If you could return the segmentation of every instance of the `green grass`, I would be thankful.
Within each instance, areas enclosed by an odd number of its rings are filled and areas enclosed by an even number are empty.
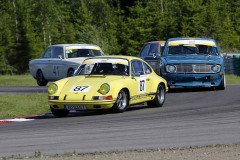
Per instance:
[[[0,86],[36,86],[37,84],[36,80],[29,74],[25,74],[23,75],[0,75]]]
[[[0,118],[14,117],[18,116],[22,116],[35,114],[46,113],[50,113],[50,111],[48,103],[47,93],[43,93],[45,94],[40,94],[20,95],[0,95]]]
[[[229,84],[240,84],[240,76],[234,75],[226,75],[226,83]]]

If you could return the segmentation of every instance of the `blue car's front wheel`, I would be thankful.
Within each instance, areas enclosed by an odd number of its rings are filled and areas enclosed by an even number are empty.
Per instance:
[[[220,85],[215,88],[219,90],[224,90],[226,86],[225,76],[224,76],[221,81]]]

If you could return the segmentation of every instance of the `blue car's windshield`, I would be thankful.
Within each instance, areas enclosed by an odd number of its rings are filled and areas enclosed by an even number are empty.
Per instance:
[[[216,55],[216,48],[212,46],[204,45],[196,45],[192,46],[188,45],[178,45],[174,46],[169,46],[168,49],[168,55],[184,54],[185,55],[191,54],[195,54],[212,55]]]

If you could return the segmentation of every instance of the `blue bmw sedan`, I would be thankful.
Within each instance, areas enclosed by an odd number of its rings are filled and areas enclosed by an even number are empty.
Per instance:
[[[164,49],[161,55],[160,64],[160,70],[159,74],[167,80],[168,86],[207,86],[221,90],[224,90],[226,85],[225,80],[224,64],[223,59],[220,53],[220,51],[215,40],[207,38],[171,38],[166,41]]]

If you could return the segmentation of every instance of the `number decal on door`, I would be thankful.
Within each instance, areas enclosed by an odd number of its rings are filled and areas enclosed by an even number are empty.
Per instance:
[[[145,78],[138,78],[139,89],[139,93],[145,93],[146,91],[146,82]]]
[[[59,66],[58,65],[54,65],[53,68],[53,72],[54,76],[59,77]]]

